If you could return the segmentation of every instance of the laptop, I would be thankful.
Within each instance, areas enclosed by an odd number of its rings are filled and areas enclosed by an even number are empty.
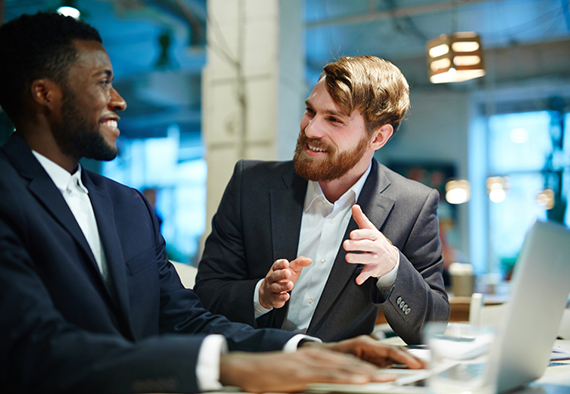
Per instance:
[[[497,391],[502,392],[525,384],[541,377],[549,363],[552,349],[570,292],[570,230],[562,225],[551,222],[537,221],[528,234],[520,256],[517,261],[510,290],[510,300],[507,304],[499,326],[499,330],[490,355],[489,367],[495,368],[496,375],[490,377],[497,379]]]
[[[487,378],[497,381],[497,392],[503,392],[523,385],[541,377],[549,363],[554,342],[570,292],[570,230],[562,225],[551,222],[537,221],[528,233],[520,255],[515,266],[514,274],[510,287],[510,299],[505,308],[497,334],[492,345],[487,366]],[[359,386],[355,385],[314,384],[306,391],[319,393],[328,392],[378,393],[425,393],[428,389],[417,382],[426,378],[429,372],[424,370],[409,370],[393,383],[373,383]]]

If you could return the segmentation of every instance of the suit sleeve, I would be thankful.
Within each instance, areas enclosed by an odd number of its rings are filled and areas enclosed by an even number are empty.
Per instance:
[[[400,244],[396,245],[400,250],[400,264],[396,281],[388,299],[384,299],[376,287],[372,285],[372,295],[375,302],[379,303],[379,307],[386,317],[393,330],[409,344],[417,344],[422,342],[421,332],[423,324],[429,321],[447,321],[450,313],[450,308],[442,277],[443,262],[442,247],[439,235],[439,227],[437,215],[438,195],[437,190],[432,190],[427,196],[421,208],[418,213],[410,233],[406,240]]]
[[[233,175],[227,186],[218,209],[212,220],[212,230],[206,241],[203,255],[199,265],[196,283],[194,289],[201,299],[207,309],[225,316],[232,321],[246,323],[257,328],[257,323],[254,318],[253,295],[256,285],[260,278],[251,278],[252,274],[248,272],[243,235],[242,206],[241,196],[243,167],[244,162],[240,161],[236,164]]]

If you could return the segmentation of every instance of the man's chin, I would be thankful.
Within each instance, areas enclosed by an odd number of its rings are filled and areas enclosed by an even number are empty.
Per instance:
[[[108,146],[106,148],[102,148],[97,150],[98,151],[93,151],[83,155],[83,157],[90,159],[101,161],[111,161],[115,159],[119,153],[117,148],[112,148]]]
[[[309,162],[309,160],[298,160],[294,162],[295,172],[300,176],[310,181],[316,181],[314,182],[330,180],[327,176],[327,167],[326,163],[319,163]]]

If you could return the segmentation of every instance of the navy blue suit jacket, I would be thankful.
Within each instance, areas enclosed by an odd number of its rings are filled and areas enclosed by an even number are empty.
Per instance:
[[[0,151],[0,392],[90,392],[175,391],[198,392],[195,373],[198,350],[206,334],[221,333],[227,338],[230,350],[264,351],[281,349],[293,334],[278,330],[255,330],[246,325],[234,323],[206,311],[193,291],[183,288],[173,266],[169,263],[152,209],[139,192],[86,170],[82,171],[82,179],[89,192],[110,274],[112,292],[106,287],[87,242],[62,195],[21,137],[15,133]]]

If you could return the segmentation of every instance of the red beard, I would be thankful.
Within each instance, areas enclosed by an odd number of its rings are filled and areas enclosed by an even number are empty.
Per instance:
[[[356,147],[352,150],[339,153],[335,146],[324,144],[318,140],[309,139],[303,130],[299,135],[293,160],[296,173],[303,178],[313,181],[330,181],[342,177],[357,164],[365,153],[370,141],[368,135],[361,139]],[[306,154],[305,149],[307,141],[313,146],[326,150],[327,155],[320,158],[315,158]]]

